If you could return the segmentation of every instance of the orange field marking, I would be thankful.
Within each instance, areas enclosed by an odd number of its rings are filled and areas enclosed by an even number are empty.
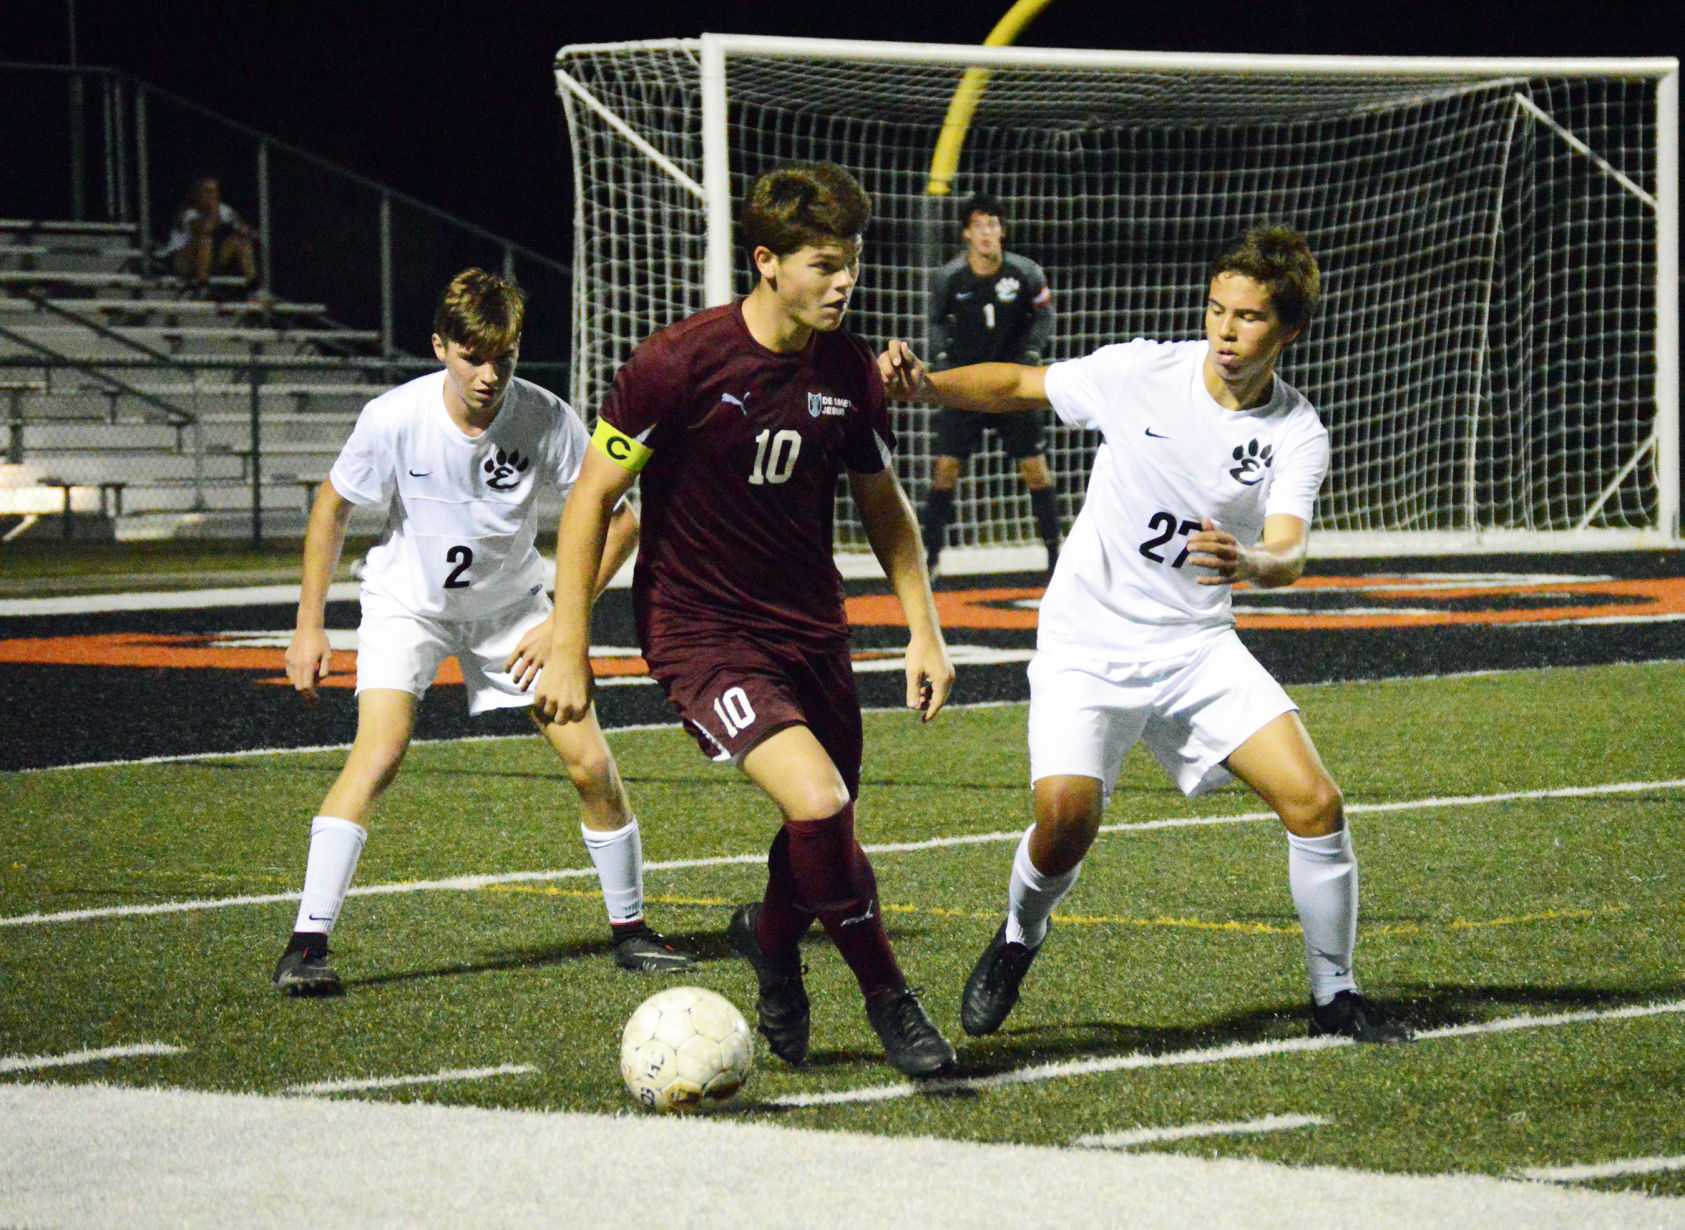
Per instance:
[[[1626,580],[1597,579],[1483,584],[1474,575],[1436,578],[1413,576],[1309,577],[1280,595],[1326,592],[1364,601],[1362,609],[1258,613],[1236,610],[1240,629],[1329,630],[1452,626],[1546,624],[1589,619],[1685,619],[1685,578]],[[215,635],[109,634],[0,640],[0,663],[146,669],[208,669],[265,672],[259,683],[286,685],[284,651],[278,648],[221,645]],[[939,616],[946,631],[1013,630],[1034,633],[1040,587],[1005,587],[942,591],[935,595]],[[848,620],[860,627],[905,627],[900,604],[892,595],[865,595],[847,599]],[[593,670],[598,677],[646,676],[649,671],[641,656],[594,657]],[[344,650],[335,656],[341,670],[322,682],[326,687],[352,687],[356,654]],[[449,685],[464,682],[453,658],[445,663],[435,683]],[[856,652],[861,661],[894,656],[899,650],[877,649]]]

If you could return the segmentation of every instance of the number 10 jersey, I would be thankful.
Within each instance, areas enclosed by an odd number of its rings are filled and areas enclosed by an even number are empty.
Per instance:
[[[878,474],[889,464],[894,443],[875,357],[860,340],[842,330],[815,334],[801,353],[778,353],[761,346],[750,334],[738,303],[705,310],[648,338],[619,372],[601,410],[602,420],[651,451],[640,475],[642,533],[632,589],[643,647],[701,642],[725,633],[831,649],[848,638],[842,582],[834,563],[833,522],[838,479],[843,470]]]

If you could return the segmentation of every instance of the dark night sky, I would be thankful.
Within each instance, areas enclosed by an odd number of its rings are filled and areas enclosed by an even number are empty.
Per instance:
[[[978,44],[1009,6],[1009,0],[899,0],[879,5],[749,3],[745,0],[557,0],[546,5],[515,0],[196,0],[74,0],[80,63],[120,69],[548,254],[565,256],[566,148],[550,68],[555,50],[568,43],[693,36],[705,31]],[[1145,50],[1357,54],[1677,56],[1685,46],[1685,5],[1674,0],[1533,0],[1523,3],[1482,0],[1284,0],[1249,4],[1212,0],[1057,0],[1019,40],[1020,44]],[[68,56],[69,0],[14,0],[0,20],[0,60],[64,63]]]

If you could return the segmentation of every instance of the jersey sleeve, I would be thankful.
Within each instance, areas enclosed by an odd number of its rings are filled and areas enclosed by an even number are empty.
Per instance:
[[[652,448],[659,447],[658,438],[663,423],[682,403],[678,387],[683,375],[682,360],[669,340],[659,333],[645,341],[615,375],[612,386],[599,411],[599,417],[620,433]]]
[[[381,507],[389,504],[395,492],[399,448],[384,425],[385,417],[378,399],[364,407],[350,436],[330,470],[329,478],[337,492],[348,501],[361,507]]]
[[[1317,496],[1330,467],[1331,450],[1329,433],[1312,412],[1307,412],[1306,421],[1293,432],[1274,464],[1275,471],[1264,511],[1265,516],[1283,514],[1295,516],[1309,524],[1313,521]]]
[[[556,404],[558,417],[554,435],[554,480],[564,499],[578,479],[590,441],[590,436],[578,414],[565,402],[557,399]]]
[[[1026,286],[1028,295],[1029,319],[1026,331],[1019,348],[1018,361],[1033,366],[1041,365],[1045,361],[1054,328],[1054,315],[1050,285],[1042,268],[1034,262],[1025,260],[1029,279]]]
[[[1086,356],[1053,364],[1046,372],[1046,391],[1051,406],[1060,419],[1071,426],[1105,432],[1109,425],[1106,421],[1108,400],[1103,391],[1109,387],[1121,387],[1141,354],[1140,347],[1152,345],[1137,339],[1131,342],[1108,345]]]
[[[843,463],[849,471],[862,474],[877,473],[889,467],[892,462],[896,441],[889,419],[887,399],[881,375],[875,359],[863,342],[850,336],[849,340],[854,346],[861,365],[864,395],[860,413],[851,417],[843,448]]]
[[[947,266],[932,271],[927,298],[927,322],[932,369],[938,370],[948,365],[948,358],[952,345],[951,329],[950,294],[952,281]]]

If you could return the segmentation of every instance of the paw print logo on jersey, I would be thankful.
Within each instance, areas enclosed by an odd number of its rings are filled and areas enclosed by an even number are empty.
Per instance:
[[[1021,282],[1015,277],[1007,276],[1000,279],[995,283],[994,291],[997,301],[1004,304],[1014,302],[1021,288]]]
[[[1262,480],[1266,468],[1270,466],[1273,458],[1273,445],[1266,444],[1261,447],[1258,440],[1254,439],[1243,446],[1236,446],[1231,456],[1239,463],[1228,472],[1239,483],[1250,486]]]
[[[517,451],[498,448],[493,456],[487,458],[483,467],[488,477],[487,486],[496,491],[506,491],[514,489],[518,485],[521,475],[530,467],[530,458],[522,457]]]

